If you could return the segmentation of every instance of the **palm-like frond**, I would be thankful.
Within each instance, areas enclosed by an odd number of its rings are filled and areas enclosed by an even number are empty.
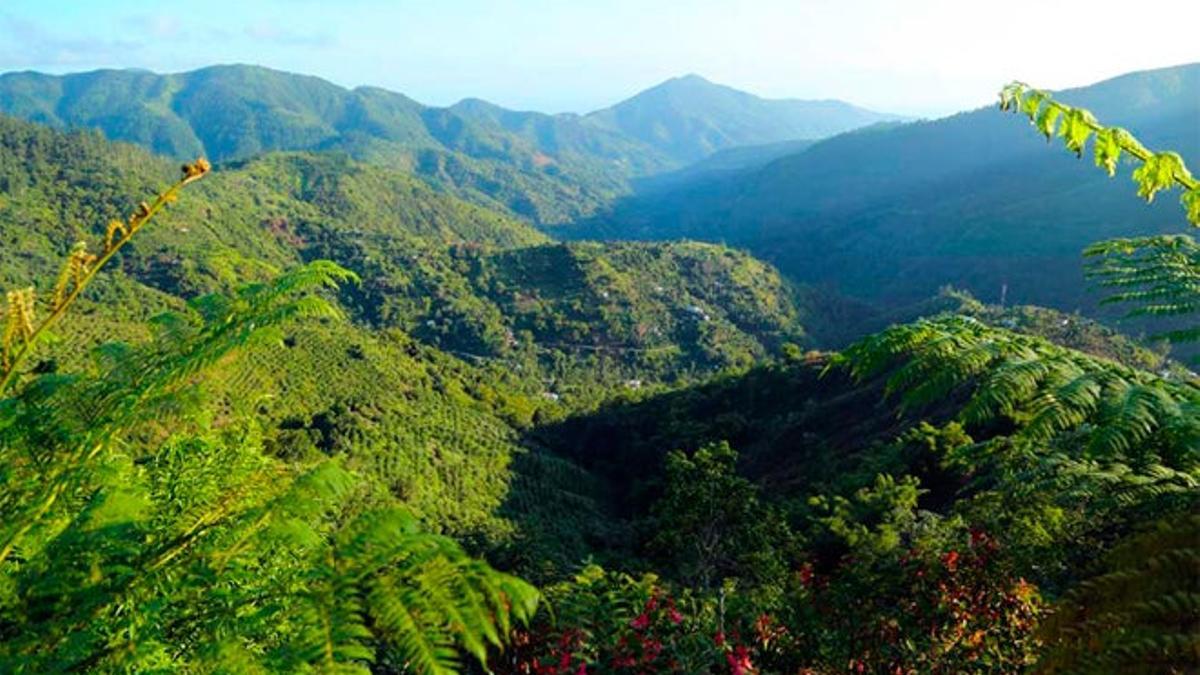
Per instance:
[[[414,672],[449,673],[459,670],[463,650],[482,661],[490,648],[501,646],[515,621],[526,622],[537,606],[538,594],[532,587],[469,556],[450,539],[421,532],[414,517],[394,508],[361,508],[354,496],[373,489],[332,459],[301,469],[264,456],[252,423],[215,431],[203,422],[198,395],[203,374],[241,348],[277,338],[276,327],[292,319],[336,317],[335,307],[313,294],[354,277],[330,263],[313,263],[270,283],[244,287],[235,297],[206,297],[193,304],[193,311],[161,317],[154,339],[142,345],[108,345],[97,351],[96,373],[72,377],[41,376],[0,402],[0,469],[6,489],[0,500],[0,534],[6,542],[0,568],[0,670],[31,672],[98,669],[159,670],[219,663],[242,670],[363,672],[382,655]],[[170,438],[145,443],[169,429]]]
[[[349,524],[335,539],[310,571],[303,607],[306,629],[292,653],[311,665],[347,667],[373,661],[377,645],[394,652],[398,660],[419,673],[455,673],[460,667],[458,648],[463,648],[484,663],[489,646],[499,647],[510,626],[510,616],[526,622],[536,606],[537,591],[515,578],[495,571],[471,557],[450,539],[420,532],[414,517],[398,509],[368,513]]]
[[[1047,649],[1038,669],[1048,673],[1124,672],[1133,673],[1189,672],[1200,659],[1200,559],[1200,515],[1160,522],[1150,531],[1125,541],[1106,557],[1106,572],[1080,583],[1059,604],[1041,628]]]
[[[1193,383],[1160,377],[1057,346],[1045,340],[989,327],[969,317],[947,316],[890,328],[849,347],[834,361],[859,378],[885,376],[888,394],[901,396],[902,406],[913,410],[943,399],[951,390],[962,389],[968,397],[958,416],[965,423],[978,425],[1003,416],[1019,425],[1019,436],[1043,443],[1068,430],[1086,429],[1089,435],[1085,448],[1089,455],[1099,457],[1151,457],[1165,449],[1194,464],[1200,452],[1200,430],[1194,414],[1200,402],[1200,389]]]
[[[1134,305],[1128,314],[1135,316],[1169,317],[1200,313],[1200,247],[1192,237],[1183,234],[1111,240],[1093,244],[1084,254],[1095,259],[1089,267],[1089,275],[1105,287],[1116,289],[1114,294],[1104,300],[1108,303],[1124,303]],[[1162,337],[1175,342],[1200,341],[1200,327],[1186,327],[1163,333]]]

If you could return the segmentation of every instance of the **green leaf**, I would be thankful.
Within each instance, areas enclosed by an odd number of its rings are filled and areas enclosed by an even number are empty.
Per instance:
[[[1187,218],[1190,223],[1196,226],[1200,227],[1200,186],[1187,191],[1182,195],[1181,200],[1187,213]]]
[[[1093,132],[1093,128],[1096,124],[1096,120],[1087,110],[1072,108],[1065,115],[1059,133],[1063,138],[1067,148],[1075,152],[1077,156],[1081,156],[1086,141]]]
[[[1036,120],[1039,109],[1044,101],[1048,98],[1047,93],[1037,90],[1029,91],[1020,102],[1020,111],[1024,114],[1033,122]]]
[[[1097,167],[1104,168],[1111,177],[1115,175],[1117,164],[1122,151],[1119,141],[1119,128],[1105,128],[1096,133],[1094,144],[1095,163]]]
[[[1061,109],[1054,105],[1046,105],[1037,116],[1035,121],[1035,125],[1043,134],[1049,140],[1055,133],[1057,123],[1062,114]]]
[[[1138,184],[1138,195],[1151,203],[1156,193],[1160,191],[1170,189],[1173,185],[1177,175],[1183,176],[1186,172],[1182,158],[1176,153],[1170,152],[1163,152],[1150,155],[1142,166],[1133,172],[1133,178]]]
[[[1003,111],[1011,111],[1015,112],[1020,110],[1023,98],[1027,87],[1022,83],[1014,81],[1003,88],[1000,93],[1000,109]]]

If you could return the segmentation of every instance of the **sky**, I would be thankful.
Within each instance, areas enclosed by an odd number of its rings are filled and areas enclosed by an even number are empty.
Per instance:
[[[373,85],[399,91],[427,104],[446,105],[466,97],[480,97],[507,107],[552,112],[585,112],[611,104],[670,77],[692,73],[769,98],[837,98],[882,111],[932,117],[991,103],[999,86],[1016,78],[1049,89],[1083,85],[1130,71],[1200,61],[1200,0],[1158,0],[1152,3],[1105,0],[552,0],[174,0],[0,0],[0,71],[31,70],[58,73],[105,68],[139,68],[173,73],[219,63],[249,63],[322,77],[345,86]]]

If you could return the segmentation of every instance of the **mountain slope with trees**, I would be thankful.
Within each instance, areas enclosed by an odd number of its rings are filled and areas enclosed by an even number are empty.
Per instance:
[[[580,223],[572,236],[650,239],[687,237],[745,246],[797,280],[827,285],[847,295],[883,305],[914,302],[932,296],[939,287],[952,282],[988,302],[1006,301],[1094,311],[1099,296],[1087,292],[1079,252],[1090,241],[1120,234],[1149,234],[1170,231],[1174,205],[1165,202],[1146,207],[1118,183],[1049,148],[1018,121],[985,108],[939,120],[846,133],[760,167],[718,180],[702,180],[620,201],[610,212]],[[1194,164],[1200,156],[1200,64],[1132,74],[1058,94],[1063,101],[1085,107],[1136,132],[1151,147],[1173,147]],[[1122,183],[1130,171],[1121,167]]]
[[[820,137],[882,118],[839,102],[772,102],[706,82],[683,102],[708,116],[702,123],[680,124],[678,109],[647,107],[638,96],[612,111],[638,109],[639,125],[672,127],[678,142],[696,146],[684,152],[647,139],[639,130],[609,123],[609,111],[587,116],[512,111],[472,98],[446,108],[428,107],[398,93],[370,87],[347,90],[321,79],[252,66],[232,65],[166,75],[130,70],[107,70],[59,76],[28,72],[0,74],[0,112],[58,128],[93,128],[114,140],[128,141],[178,159],[203,154],[218,162],[243,159],[275,150],[343,150],[357,157],[403,167],[433,185],[476,202],[545,224],[561,223],[589,213],[629,189],[629,179],[667,170],[729,145]],[[783,123],[769,110],[784,113]]]

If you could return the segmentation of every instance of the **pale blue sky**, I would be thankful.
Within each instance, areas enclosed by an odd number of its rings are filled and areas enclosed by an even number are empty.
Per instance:
[[[1014,77],[1052,88],[1084,84],[1132,70],[1200,61],[1200,0],[1156,0],[1143,12],[1129,10],[1137,3],[1102,0],[557,0],[339,0],[204,0],[161,2],[138,0],[0,0],[0,70],[30,69],[63,72],[109,67],[138,67],[171,72],[217,63],[245,62],[317,75],[347,86],[370,84],[400,91],[429,104],[446,104],[473,95],[515,108],[581,112],[607,105],[667,78],[691,72],[768,97],[839,98],[881,110],[932,116],[989,103],[1000,85]]]

